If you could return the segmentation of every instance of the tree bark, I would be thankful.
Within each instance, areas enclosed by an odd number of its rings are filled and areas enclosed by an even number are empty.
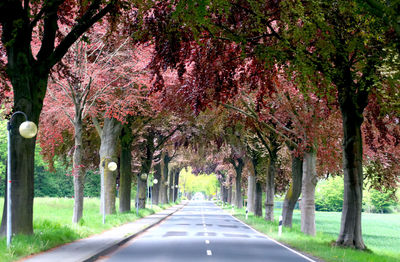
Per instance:
[[[175,173],[174,180],[174,200],[177,201],[178,195],[179,187],[176,186],[179,186],[179,181],[180,169],[177,169]]]
[[[236,192],[236,180],[235,183],[231,186],[232,190],[231,188],[232,192],[231,195],[232,199],[231,201],[231,205],[233,205],[237,207],[236,194],[237,190]]]
[[[232,204],[232,185],[228,185],[230,186],[227,188],[227,203]]]
[[[174,168],[169,171],[169,175],[168,192],[168,202],[171,203],[172,203],[174,199],[173,200],[174,184],[174,178],[175,168]]]
[[[306,234],[310,235],[315,236],[316,232],[315,219],[315,188],[317,183],[316,164],[316,152],[313,150],[305,153],[303,161],[303,168],[302,189],[301,212],[301,231]]]
[[[265,211],[265,220],[269,221],[273,221],[274,219],[274,204],[275,186],[274,181],[275,177],[276,165],[276,156],[270,156],[268,170],[266,178],[266,190]]]
[[[120,141],[121,145],[120,168],[119,194],[119,212],[123,213],[131,211],[131,198],[132,176],[132,166],[131,168],[132,157],[131,148],[132,150],[133,135],[128,125],[124,125],[121,131]]]
[[[138,204],[139,209],[146,208],[147,188],[147,177],[146,179],[142,179],[140,175],[145,174],[148,176],[150,172],[153,159],[153,156],[155,151],[154,140],[155,136],[154,132],[151,131],[146,134],[145,153],[142,159],[141,171],[138,175],[138,191],[139,189],[137,200],[138,200],[137,204]]]
[[[359,249],[366,249],[365,245],[363,241],[361,223],[363,178],[362,157],[363,151],[362,144],[361,125],[363,121],[363,110],[368,102],[367,94],[363,97],[359,93],[357,99],[353,98],[357,95],[350,93],[349,88],[342,87],[339,91],[339,99],[342,116],[344,137],[343,138],[343,148],[344,192],[343,207],[342,212],[340,233],[336,243],[341,246],[353,247]],[[358,101],[356,105],[354,101]]]
[[[159,203],[160,190],[161,180],[161,163],[159,163],[154,166],[154,178],[158,180],[157,184],[154,184],[153,182],[152,193],[152,202],[154,205],[158,205]]]
[[[226,191],[224,183],[225,183],[225,175],[223,173],[219,172],[218,171],[217,175],[220,186],[220,199],[224,204],[226,201]]]
[[[254,215],[258,217],[262,217],[262,196],[263,194],[262,185],[260,181],[257,181],[257,177],[256,180],[256,184],[255,201],[255,206]]]
[[[254,175],[250,174],[248,177],[248,182],[247,201],[247,208],[248,212],[250,212],[254,213],[255,209],[255,188],[256,190],[255,184],[255,180],[256,182]]]
[[[237,159],[238,162],[236,166],[235,165],[236,177],[236,204],[237,208],[243,208],[242,188],[242,174],[244,165],[244,161],[240,158]]]
[[[165,156],[165,152],[163,152],[162,155],[161,169],[162,173],[160,187],[160,198],[161,204],[166,204],[168,201],[168,185],[166,185],[166,182],[168,182],[168,177],[169,169],[168,165],[169,161],[169,157],[167,157]]]
[[[122,125],[119,121],[113,118],[104,118],[104,124],[101,135],[100,158],[100,172],[102,175],[104,188],[102,188],[104,198],[105,208],[105,214],[111,214],[116,212],[115,206],[116,192],[116,172],[110,171],[108,168],[108,164],[112,161],[117,162],[117,151],[116,153],[117,145],[117,140],[120,133]]]
[[[283,221],[282,220],[283,226],[292,227],[293,212],[299,197],[301,193],[302,187],[303,165],[303,160],[301,157],[297,157],[292,154],[292,181],[288,190],[285,197],[283,205],[282,213]]]
[[[258,175],[257,167],[259,163],[260,157],[258,153],[254,152],[252,152],[252,161],[254,174],[255,184],[254,206],[254,215],[258,217],[262,217],[262,185],[258,178],[259,174]]]
[[[72,221],[74,223],[78,223],[80,220],[83,214],[84,191],[84,187],[85,169],[82,165],[82,129],[83,127],[81,113],[76,113],[74,121],[74,137],[75,143],[73,157],[73,172],[74,194],[74,205]],[[76,112],[80,112],[80,108],[79,110]]]

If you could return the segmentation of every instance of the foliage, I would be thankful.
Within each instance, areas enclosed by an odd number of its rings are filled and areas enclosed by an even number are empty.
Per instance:
[[[385,192],[386,191],[382,192],[375,189],[370,189],[366,201],[372,208],[370,211],[377,213],[390,213],[393,211],[389,208],[394,206],[398,203],[393,197],[394,194],[390,190]]]
[[[194,175],[191,170],[191,168],[183,169],[180,174],[180,185],[182,185],[184,193],[193,194],[197,192],[201,192],[207,196],[212,196],[216,193],[218,186],[218,181],[217,177],[213,174],[202,174]]]
[[[317,211],[331,211],[338,212],[342,211],[343,199],[344,185],[342,177],[337,176],[332,178],[331,178],[324,181],[320,181],[316,188],[315,203]]]
[[[344,187],[343,178],[339,176],[335,176],[319,182],[316,188],[315,204],[317,211],[327,211],[338,212],[342,211],[343,199],[343,193]],[[366,186],[363,191],[363,206],[364,212],[383,213],[388,213],[392,212],[391,208],[397,205],[397,202],[394,196],[394,192],[390,190],[383,190],[382,192],[368,186]]]

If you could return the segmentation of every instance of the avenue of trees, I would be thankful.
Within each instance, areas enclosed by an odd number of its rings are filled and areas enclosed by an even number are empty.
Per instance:
[[[119,190],[119,212],[130,211],[132,187],[137,188],[136,206],[145,208],[149,177],[159,180],[153,187],[153,204],[175,201],[182,168],[192,167],[194,174],[214,174],[220,185],[220,194],[223,201],[242,207],[245,193],[249,211],[270,221],[274,220],[274,197],[278,194],[285,194],[282,214],[285,226],[291,227],[294,207],[301,196],[301,230],[306,234],[315,235],[316,186],[318,181],[330,177],[340,177],[343,181],[343,197],[341,226],[336,245],[364,249],[361,227],[363,192],[366,187],[393,198],[400,181],[400,107],[399,56],[400,48],[399,1],[337,1],[185,0],[157,1],[136,0],[78,1],[55,0],[39,1],[3,0],[0,4],[0,90],[1,114],[8,119],[13,112],[22,111],[40,127],[38,136],[29,140],[19,137],[16,129],[23,119],[17,117],[11,139],[11,171],[13,183],[12,200],[13,234],[33,234],[32,214],[35,176],[35,144],[40,143],[42,157],[50,169],[56,171],[57,161],[68,165],[73,179],[74,205],[73,222],[78,223],[84,211],[85,176],[99,170],[102,180],[106,215],[116,212],[116,190]],[[6,212],[4,207],[0,234],[6,234]],[[107,168],[111,160],[119,164],[115,172]]]

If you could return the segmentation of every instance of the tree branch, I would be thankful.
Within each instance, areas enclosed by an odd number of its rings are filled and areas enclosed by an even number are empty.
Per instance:
[[[45,62],[47,67],[51,68],[53,66],[59,61],[60,61],[65,54],[68,50],[71,45],[78,40],[80,36],[84,33],[95,23],[111,11],[117,1],[113,0],[102,9],[98,11],[102,2],[101,0],[94,0],[88,9],[82,17],[78,22],[56,48],[52,54],[48,58]]]
[[[96,129],[96,130],[101,138],[102,134],[102,129],[98,121],[97,117],[92,116],[91,119],[92,117],[92,121]]]

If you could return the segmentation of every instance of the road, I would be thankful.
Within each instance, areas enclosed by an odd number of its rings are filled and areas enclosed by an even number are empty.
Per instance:
[[[200,202],[192,201],[181,210],[176,213],[159,226],[151,229],[134,239],[128,242],[120,248],[107,256],[100,258],[100,261],[116,262],[133,261],[175,262],[218,261],[240,262],[261,261],[288,261],[299,262],[312,260],[273,241],[264,236],[237,220],[233,217],[211,202]]]

